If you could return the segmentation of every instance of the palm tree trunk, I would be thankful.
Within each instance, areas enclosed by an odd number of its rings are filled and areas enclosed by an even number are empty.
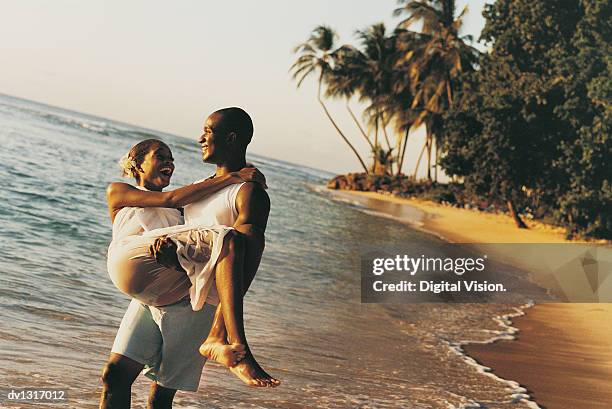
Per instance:
[[[450,75],[447,71],[446,76],[447,76],[446,83],[447,97],[449,105],[449,109],[452,105],[453,99],[452,93],[451,80]]]
[[[439,153],[438,142],[439,141],[435,140],[435,154],[434,173],[434,182],[438,183],[438,171]]]
[[[401,157],[398,157],[399,161],[399,166],[397,171],[397,175],[399,176],[401,172],[403,166],[406,148],[407,144],[407,140],[409,135],[410,127],[407,128],[403,141],[403,144],[401,152]],[[399,148],[398,150],[398,156],[400,155]]]
[[[324,111],[330,121],[339,134],[342,138],[347,144],[353,152],[359,161],[365,172],[367,174],[369,173],[367,167],[358,152],[355,148],[346,137],[333,119],[331,115],[322,100],[320,96],[321,88],[321,81],[319,81],[319,85],[317,99]]]
[[[414,181],[416,181],[419,165],[427,145],[427,141],[423,146],[422,150],[421,151],[416,164],[415,169],[413,176]]]
[[[514,204],[512,200],[510,200],[510,199],[506,201],[509,212],[516,226],[521,229],[525,229],[529,228],[527,226],[520,217],[517,212]]]
[[[431,160],[432,144],[432,140],[430,135],[428,132],[426,144],[427,148],[427,156],[428,154],[427,161],[427,178],[430,183],[432,181],[431,172]]]
[[[385,140],[387,144],[388,150],[391,150],[391,147],[387,132],[386,127],[386,126],[383,122],[382,131],[383,129],[383,134],[385,138]]]
[[[383,120],[383,124],[382,128],[385,139],[387,144],[389,155],[391,155],[391,147],[388,135],[386,128],[386,125]],[[392,161],[389,165],[389,170],[392,175],[393,173],[393,165]]]
[[[374,145],[377,150],[378,146],[378,118],[376,118],[375,123],[375,138]]]
[[[397,151],[395,161],[397,165],[397,169],[396,176],[399,176],[401,169],[401,161],[400,163],[402,151],[402,146],[403,138],[402,138],[398,140]]]
[[[379,167],[378,152],[380,148],[378,142],[378,135],[379,131],[378,126],[378,119],[376,116],[375,123],[375,140],[374,144],[375,148],[373,156],[374,163],[373,166],[373,173],[376,174]]]
[[[350,107],[347,99],[346,107],[351,117],[357,126],[361,133],[368,143],[371,149],[374,150],[374,147],[369,137],[366,133]]]

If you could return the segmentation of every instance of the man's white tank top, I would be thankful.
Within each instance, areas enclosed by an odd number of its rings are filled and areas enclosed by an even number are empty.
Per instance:
[[[232,227],[237,219],[238,213],[236,206],[236,198],[240,188],[245,184],[244,183],[233,184],[197,202],[184,206],[184,219],[186,225],[211,226],[216,226],[220,225]]]

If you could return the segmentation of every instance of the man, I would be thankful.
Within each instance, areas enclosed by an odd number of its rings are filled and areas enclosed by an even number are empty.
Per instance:
[[[227,309],[236,308],[233,312],[240,320],[237,324],[242,325],[242,297],[250,285],[259,266],[265,243],[264,235],[270,208],[269,198],[262,185],[250,182],[239,185],[232,185],[201,201],[185,207],[185,224],[211,225],[220,224],[232,226],[240,233],[240,240],[232,240],[227,253],[220,257],[219,263],[239,263],[241,268],[232,270],[239,276],[216,276],[218,288],[231,295],[240,302],[217,307],[207,304],[199,311],[193,311],[188,300],[164,307],[150,307],[133,300],[121,323],[111,354],[102,374],[103,386],[100,408],[129,408],[132,384],[143,368],[147,367],[146,375],[154,380],[149,394],[149,408],[171,408],[173,399],[177,390],[196,391],[206,357],[212,358],[210,346],[229,344],[226,320],[231,331],[237,323],[227,319]],[[202,157],[205,162],[217,164],[215,178],[246,167],[246,150],[253,133],[252,121],[248,114],[240,108],[226,108],[211,114],[206,120],[203,134],[198,141],[202,147]],[[238,377],[251,386],[277,386],[279,382],[266,373],[257,363],[247,346],[246,357],[229,369]],[[160,247],[160,258],[168,257]],[[213,287],[211,295],[213,299],[217,290]]]

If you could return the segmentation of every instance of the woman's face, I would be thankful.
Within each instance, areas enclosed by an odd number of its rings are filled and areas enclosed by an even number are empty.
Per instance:
[[[171,177],[175,169],[172,154],[169,148],[164,145],[160,145],[151,149],[145,157],[139,169],[140,185],[145,187],[150,190],[155,190],[160,191],[164,188],[169,185]]]

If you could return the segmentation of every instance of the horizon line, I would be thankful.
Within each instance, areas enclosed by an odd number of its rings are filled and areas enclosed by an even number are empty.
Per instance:
[[[158,130],[112,118],[100,116],[101,115],[81,111],[56,105],[19,96],[3,93],[5,92],[0,91],[0,97],[6,97],[41,105],[54,109],[58,109],[76,114],[89,116],[96,119],[115,122],[115,123],[141,129],[145,131],[149,131],[155,133],[160,133],[179,138],[190,140],[194,140],[189,137],[162,130]],[[334,172],[302,164],[287,161],[283,159],[277,158],[254,152],[252,153],[255,155],[265,159],[272,160],[282,163],[300,167],[320,172],[328,173],[331,175],[339,175],[335,172]]]

